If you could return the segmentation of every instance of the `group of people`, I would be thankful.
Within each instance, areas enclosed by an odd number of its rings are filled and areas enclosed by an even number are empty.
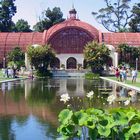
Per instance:
[[[122,68],[116,68],[115,71],[115,75],[118,81],[125,82],[127,79],[128,74],[130,74],[132,78],[132,83],[135,83],[137,78],[137,70],[135,69],[129,70],[131,69],[127,69],[124,67],[120,67]]]
[[[4,68],[6,69],[2,69],[3,75],[3,77],[8,78],[16,78],[16,69],[12,68]]]

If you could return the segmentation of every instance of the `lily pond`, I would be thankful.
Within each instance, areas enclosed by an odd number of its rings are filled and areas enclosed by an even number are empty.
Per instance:
[[[59,138],[59,135],[57,131],[57,127],[59,126],[58,119],[58,115],[61,110],[68,107],[71,107],[77,110],[84,108],[85,109],[89,107],[104,108],[125,107],[132,106],[140,109],[140,94],[136,91],[131,90],[109,82],[100,79],[98,80],[88,80],[81,78],[54,78],[52,79],[35,79],[31,80],[31,79],[21,81],[17,81],[5,83],[1,83],[0,94],[0,140],[55,140]],[[65,104],[61,98],[61,94],[62,95],[68,93],[70,99]],[[87,93],[93,93],[93,97],[91,100],[87,97]]]

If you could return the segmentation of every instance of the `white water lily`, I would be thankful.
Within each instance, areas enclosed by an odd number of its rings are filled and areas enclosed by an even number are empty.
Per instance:
[[[130,100],[126,100],[124,103],[125,107],[126,106],[130,104]]]
[[[91,99],[93,98],[93,96],[94,92],[92,91],[89,92],[89,94],[88,92],[86,96]]]
[[[111,104],[115,101],[116,97],[115,95],[110,95],[107,99],[107,100],[109,103],[110,104]]]
[[[68,100],[69,101],[70,98],[67,92],[66,94],[62,94],[61,97],[60,101],[63,101],[65,104]]]

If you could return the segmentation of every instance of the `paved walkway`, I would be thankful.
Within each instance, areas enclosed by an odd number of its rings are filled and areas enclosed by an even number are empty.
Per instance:
[[[140,88],[135,86],[126,84],[122,82],[116,81],[106,77],[99,77],[102,79],[113,82],[114,83],[118,84],[125,87],[136,90],[136,91],[140,92]],[[138,77],[137,82],[140,82],[140,78],[139,79]],[[131,77],[128,77],[128,80],[131,80]]]
[[[10,82],[15,81],[24,80],[29,78],[27,77],[18,77],[20,78],[11,79],[7,79],[0,81],[0,83]]]

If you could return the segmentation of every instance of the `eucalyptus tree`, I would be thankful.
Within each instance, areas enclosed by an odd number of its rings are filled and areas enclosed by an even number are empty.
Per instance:
[[[16,1],[14,0],[1,0],[0,3],[0,31],[3,32],[8,32],[13,31],[14,27],[14,22],[12,21],[12,17],[15,15],[16,11],[16,7],[14,2]]]
[[[131,19],[129,23],[131,33],[132,32],[140,32],[140,3],[138,3],[134,5],[132,11],[133,15],[134,15],[132,19]]]
[[[133,15],[131,12],[131,9],[130,4],[131,0],[104,0],[104,1],[106,5],[107,6],[98,10],[100,11],[96,12],[92,12],[92,13],[96,18],[100,24],[101,24],[109,31],[114,32],[118,32],[127,30],[129,21],[131,19]]]
[[[86,62],[89,67],[91,67],[92,71],[92,72],[97,73],[101,73],[103,70],[103,66],[108,64],[108,62],[110,59],[110,51],[104,44],[100,44],[96,42],[92,41],[94,42],[90,42],[85,46],[84,51],[84,57]]]
[[[53,26],[54,25],[61,22],[65,20],[63,17],[63,13],[62,13],[60,8],[58,7],[54,7],[51,11],[49,7],[47,10],[46,10],[42,12],[42,17],[38,20],[41,20],[35,24],[37,25],[33,25],[35,26],[33,27],[35,31],[39,31],[41,32],[45,30],[46,28],[46,30]]]
[[[20,19],[16,22],[15,27],[16,32],[31,32],[32,30],[31,31],[30,26],[27,21],[23,20],[24,19]]]

